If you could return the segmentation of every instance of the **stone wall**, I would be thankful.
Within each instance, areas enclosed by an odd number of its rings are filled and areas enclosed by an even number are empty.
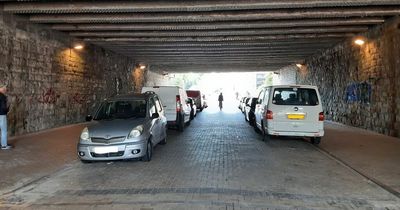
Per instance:
[[[0,12],[0,80],[8,83],[9,97],[12,107],[8,117],[10,135],[16,135],[84,121],[86,115],[94,110],[98,102],[109,96],[139,89],[141,84],[134,83],[143,79],[143,72],[134,72],[135,64],[131,59],[104,49],[87,44],[83,50],[79,51],[71,48],[72,40],[64,35],[50,30],[42,26],[29,24],[25,21]]]
[[[297,67],[293,65],[286,67],[282,69],[278,72],[278,76],[276,84],[283,85],[296,84],[297,82],[296,78],[297,76],[296,72],[297,73],[296,69]]]
[[[395,18],[387,21],[384,25],[372,29],[368,32],[362,35],[366,41],[365,45],[359,46],[354,44],[354,39],[349,39],[326,51],[306,60],[306,65],[299,69],[292,67],[292,71],[297,73],[297,84],[306,84],[317,85],[321,93],[325,112],[327,113],[327,119],[353,126],[359,127],[379,132],[388,135],[400,137],[400,23],[399,19]]]
[[[145,85],[148,86],[153,86],[157,85],[160,86],[167,85],[171,85],[171,83],[170,79],[167,74],[165,76],[161,73],[163,72],[156,71],[152,71],[151,69],[147,72],[146,77],[146,81]]]

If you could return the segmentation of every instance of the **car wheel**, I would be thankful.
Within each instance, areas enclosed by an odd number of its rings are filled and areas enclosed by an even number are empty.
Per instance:
[[[262,141],[267,141],[271,139],[271,136],[266,132],[263,124],[260,126],[262,127],[261,130],[262,137]]]
[[[245,121],[248,122],[249,122],[245,113],[244,118],[245,116]]]
[[[150,140],[148,140],[146,151],[146,153],[144,157],[141,159],[146,162],[147,162],[151,161],[153,152],[153,148],[152,144]]]
[[[193,120],[194,118],[194,111],[191,111],[190,116],[190,120]]]
[[[261,133],[260,128],[259,130],[256,124],[254,127],[255,132],[260,134]]]
[[[160,142],[161,145],[165,145],[167,142],[167,136],[166,133],[164,139],[163,138]]]
[[[254,126],[255,122],[254,116],[252,114],[251,118],[249,115],[249,124],[252,126]]]
[[[311,139],[311,143],[315,145],[316,145],[320,144],[321,140],[321,137],[312,137]]]
[[[262,134],[262,131],[260,129],[262,128],[259,129],[257,124],[255,120],[254,128],[255,132],[259,134]],[[263,123],[262,122],[261,120],[261,127]]]
[[[179,121],[178,126],[177,126],[179,131],[183,132],[184,130],[184,120],[182,116]]]
[[[200,112],[202,112],[204,108],[202,108],[204,107],[200,108]]]

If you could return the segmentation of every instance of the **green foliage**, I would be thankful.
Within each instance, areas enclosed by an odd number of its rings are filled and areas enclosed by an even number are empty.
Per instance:
[[[264,85],[267,86],[272,86],[273,84],[273,72],[272,74],[271,72],[267,74],[265,78]]]
[[[175,74],[175,76],[172,80],[172,83],[185,89],[189,89],[193,86],[197,85],[198,83],[202,78],[203,74],[191,73],[187,73],[185,74]]]

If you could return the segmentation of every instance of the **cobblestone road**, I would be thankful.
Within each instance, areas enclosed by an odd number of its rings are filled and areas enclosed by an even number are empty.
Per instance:
[[[83,164],[77,161],[60,171],[22,188],[1,198],[1,208],[17,209],[21,208],[42,209],[212,209],[381,209],[400,209],[400,200],[391,194],[319,151],[305,140],[283,138],[262,142],[261,137],[245,122],[241,113],[228,110],[221,112],[209,109],[199,115],[183,133],[172,130],[168,132],[168,143],[164,146],[160,145],[155,148],[153,160],[149,163],[135,160],[127,161],[101,162],[90,164]]]

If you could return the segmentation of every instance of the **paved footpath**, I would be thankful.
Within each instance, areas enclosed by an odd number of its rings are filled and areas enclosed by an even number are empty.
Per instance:
[[[156,146],[152,162],[130,161],[101,162],[90,164],[83,164],[76,160],[75,145],[83,125],[74,126],[53,130],[36,135],[14,139],[15,150],[0,153],[1,166],[6,165],[6,170],[1,169],[2,193],[0,200],[0,209],[233,209],[400,209],[400,199],[391,193],[315,147],[303,139],[278,138],[263,143],[260,136],[243,120],[243,115],[235,110],[225,110],[221,112],[210,109],[200,113],[186,130],[182,133],[169,129],[168,144]],[[372,154],[365,154],[366,149],[358,149],[381,143],[360,143],[358,138],[365,138],[365,132],[333,124],[327,124],[327,135],[320,147],[325,150],[363,173],[368,173],[374,166],[364,166],[375,163],[377,169],[381,170],[380,175],[374,174],[374,179],[389,177],[390,182],[384,186],[398,186],[393,174],[383,172],[387,167],[380,167],[381,162],[361,158]],[[378,138],[389,140],[394,148],[397,144],[398,139],[378,135]],[[397,153],[384,160],[395,161]],[[360,164],[364,160],[369,161],[365,165]],[[390,147],[378,147],[383,150]],[[360,153],[348,155],[355,151]]]

